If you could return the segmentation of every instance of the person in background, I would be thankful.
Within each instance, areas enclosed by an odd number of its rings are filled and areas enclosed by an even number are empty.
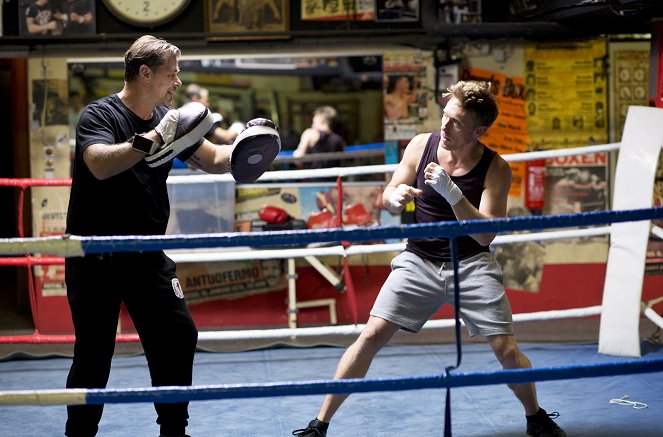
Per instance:
[[[64,16],[58,8],[47,0],[36,0],[25,9],[25,29],[29,35],[60,35],[62,32]]]
[[[311,127],[305,129],[300,138],[299,144],[293,154],[293,157],[300,158],[307,154],[312,154],[338,152],[342,152],[346,146],[346,141],[341,135],[334,131],[337,119],[337,112],[332,106],[321,106],[314,110]],[[341,162],[337,159],[331,160],[322,160],[310,161],[306,167],[313,169],[325,168],[338,166]]]
[[[66,18],[63,30],[63,34],[95,33],[95,18],[93,13],[94,3],[87,0],[65,0],[62,5],[63,11],[62,11]]]
[[[213,143],[220,144],[232,144],[244,127],[243,123],[236,121],[227,129],[222,128],[221,124],[223,117],[219,112],[214,112],[214,125],[204,137]],[[190,84],[186,89],[184,96],[184,102],[182,107],[191,102],[198,102],[208,107],[210,106],[209,97],[209,89],[201,87],[197,84]]]
[[[494,151],[486,147],[480,140],[497,118],[498,106],[489,82],[461,81],[450,87],[439,131],[416,135],[409,143],[382,197],[385,208],[393,214],[400,214],[409,202],[414,201],[415,223],[489,219],[505,217],[512,175],[508,163]],[[366,325],[359,337],[346,351],[339,362],[334,379],[362,378],[366,375],[374,357],[400,329],[418,333],[423,326],[445,303],[454,304],[454,276],[450,240],[446,238],[418,238],[408,240],[405,250],[391,261],[392,270],[377,297]],[[493,232],[457,237],[458,280],[460,285],[460,315],[470,336],[484,336],[504,369],[531,368],[531,362],[519,348],[514,335],[511,309],[502,281],[502,273],[488,247],[496,236]],[[549,415],[539,406],[534,383],[508,385],[524,408],[527,435],[538,437],[565,437],[565,433],[552,419],[557,413]],[[293,431],[293,435],[311,437],[325,437],[330,421],[348,394],[328,394],[324,399],[316,418],[305,428]]]

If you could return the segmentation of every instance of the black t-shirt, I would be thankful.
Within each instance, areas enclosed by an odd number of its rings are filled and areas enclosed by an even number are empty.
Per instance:
[[[126,107],[118,96],[114,94],[92,103],[83,110],[78,122],[76,132],[76,146],[72,172],[72,184],[68,209],[66,232],[75,235],[163,235],[166,231],[170,210],[166,181],[173,162],[151,169],[143,159],[132,167],[116,175],[101,181],[92,175],[82,158],[84,149],[93,144],[116,144],[124,142],[136,133],[144,133],[154,128],[169,109],[165,107],[156,107],[152,120],[143,120]],[[178,158],[184,161],[193,154],[195,146],[179,154]]]
[[[90,5],[87,0],[77,0],[73,2],[68,2],[66,1],[62,3],[63,12],[69,16],[69,20],[63,30],[64,33],[92,33],[94,29],[93,22],[87,24],[76,22],[71,20],[71,13],[75,13],[81,16],[91,12],[91,8],[95,5]]]

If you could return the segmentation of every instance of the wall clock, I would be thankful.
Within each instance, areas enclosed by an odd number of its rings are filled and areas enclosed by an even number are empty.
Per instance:
[[[191,0],[103,0],[103,2],[113,15],[122,21],[132,25],[147,27],[151,27],[167,23],[179,15],[186,7]]]

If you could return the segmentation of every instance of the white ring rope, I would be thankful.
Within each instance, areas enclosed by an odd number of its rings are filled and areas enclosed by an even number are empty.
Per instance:
[[[272,181],[295,180],[363,175],[371,174],[390,173],[396,169],[397,164],[386,164],[382,165],[359,166],[348,168],[338,167],[310,170],[283,170],[266,172],[257,180],[261,182]],[[501,156],[508,162],[519,162],[567,156],[582,155],[596,153],[618,151],[621,143],[611,143],[603,145],[597,145],[541,151],[507,154]],[[190,175],[173,175],[168,178],[168,183],[177,184],[228,182],[233,180],[230,174],[216,175],[195,173]]]

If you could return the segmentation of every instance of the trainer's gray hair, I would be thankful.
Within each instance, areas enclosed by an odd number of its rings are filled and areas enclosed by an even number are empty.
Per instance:
[[[179,58],[182,55],[180,49],[174,45],[162,39],[149,35],[144,35],[137,39],[129,48],[126,52],[124,62],[125,69],[124,78],[126,82],[132,82],[138,75],[141,65],[145,64],[152,69],[166,64],[171,57]]]

